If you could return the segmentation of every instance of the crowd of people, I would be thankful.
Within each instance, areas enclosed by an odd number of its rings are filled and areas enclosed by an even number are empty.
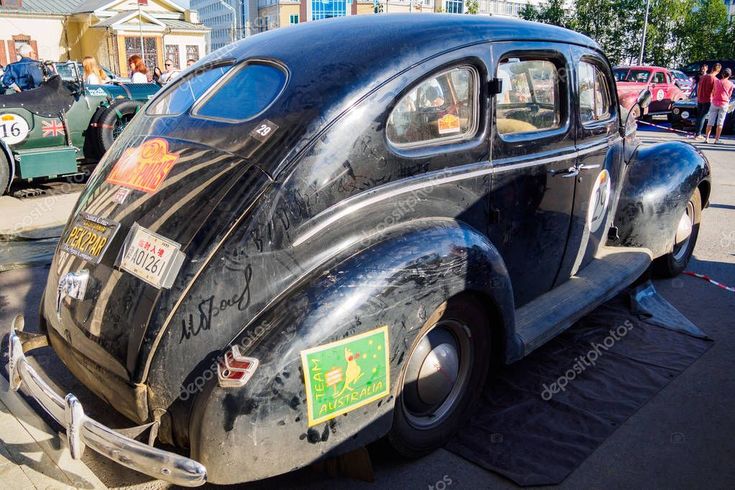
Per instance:
[[[43,83],[44,77],[42,66],[35,58],[35,54],[32,47],[28,44],[23,44],[17,48],[17,61],[4,67],[0,64],[0,85],[2,89],[1,94],[6,90],[12,92],[20,92],[37,88]],[[161,86],[165,85],[175,79],[179,73],[173,60],[166,59],[163,71],[156,65],[151,72],[146,65],[142,57],[136,54],[127,59],[130,72],[129,76],[131,83],[155,83]],[[109,83],[109,78],[93,56],[85,56],[82,61],[83,77],[85,84],[94,85]],[[196,61],[190,58],[187,62],[187,67],[193,65]]]
[[[727,68],[723,71],[720,63],[716,63],[710,72],[706,63],[701,67],[696,91],[697,97],[697,120],[695,132],[695,139],[701,139],[706,120],[706,128],[704,139],[706,143],[710,143],[710,137],[713,127],[715,128],[715,144],[719,143],[725,120],[735,85],[731,82],[732,74],[731,68]]]

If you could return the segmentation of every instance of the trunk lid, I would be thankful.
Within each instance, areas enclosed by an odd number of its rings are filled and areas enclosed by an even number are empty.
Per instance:
[[[47,282],[42,314],[48,326],[73,349],[99,368],[98,382],[105,383],[105,374],[112,374],[131,384],[133,380],[146,331],[161,326],[149,324],[157,309],[173,308],[188,282],[194,278],[209,251],[221,241],[222,236],[271,181],[254,163],[233,153],[188,140],[161,136],[155,132],[135,131],[139,127],[129,128],[110,150],[98,167],[78,201],[57,248]],[[178,245],[182,254],[180,268],[169,287],[157,288],[120,267],[126,238],[137,226]],[[68,273],[88,273],[84,298],[74,298],[78,291],[66,289],[58,294],[60,282]],[[108,227],[96,236],[77,229],[81,222],[90,229]]]

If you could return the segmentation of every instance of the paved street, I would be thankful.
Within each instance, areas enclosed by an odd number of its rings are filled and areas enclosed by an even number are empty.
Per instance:
[[[617,430],[562,484],[559,488],[673,488],[735,489],[735,300],[735,294],[693,277],[682,276],[676,279],[656,282],[657,289],[685,315],[715,340],[713,347]],[[89,451],[85,453],[82,463],[70,461],[68,451],[59,446],[53,432],[17,395],[4,393],[6,381],[2,379],[0,402],[0,480],[5,488],[63,488],[71,485],[85,487],[163,488],[167,485],[123,469]],[[245,488],[422,488],[519,488],[508,481],[442,449],[417,462],[396,461],[385,457],[377,446],[372,451],[376,482],[371,484],[327,476],[309,469],[250,485]],[[710,208],[704,211],[698,243],[689,270],[707,275],[727,285],[735,286],[735,139],[728,138],[724,145],[698,144],[713,166],[713,186]],[[0,326],[5,329],[15,314],[22,313],[34,319],[46,271],[43,267],[12,269],[0,274]],[[40,365],[58,371],[54,380],[75,391],[90,412],[105,411],[104,406],[93,400],[48,351],[39,356]],[[644,131],[640,135],[646,144],[680,137],[664,132]],[[105,421],[111,423],[125,423],[109,412]]]

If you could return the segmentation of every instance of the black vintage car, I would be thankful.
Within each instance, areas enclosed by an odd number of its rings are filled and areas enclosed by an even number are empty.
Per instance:
[[[361,16],[309,23],[253,36],[208,56],[159,93],[132,122],[106,155],[82,193],[53,259],[41,308],[41,335],[11,331],[11,387],[25,389],[64,427],[76,458],[85,446],[138,471],[183,485],[251,481],[286,472],[385,437],[400,454],[416,457],[442,446],[468,416],[495,362],[516,362],[640,277],[653,264],[662,274],[675,275],[685,267],[696,242],[702,208],[710,195],[709,165],[694,147],[677,141],[639,149],[633,125],[621,121],[611,68],[597,44],[585,36],[556,27],[507,19],[434,14]],[[99,424],[70,393],[64,398],[49,387],[23,352],[47,341],[80,381],[139,426],[123,434]],[[155,440],[179,447],[185,456],[153,446]],[[149,427],[145,443],[129,436]]]
[[[685,100],[675,102],[672,107],[672,111],[667,117],[673,128],[681,130],[692,130],[696,129],[696,124],[698,116],[698,107],[696,95],[695,96]],[[725,119],[723,129],[723,133],[727,134],[735,132],[735,118],[733,114],[735,111],[735,96],[730,101],[729,111]]]

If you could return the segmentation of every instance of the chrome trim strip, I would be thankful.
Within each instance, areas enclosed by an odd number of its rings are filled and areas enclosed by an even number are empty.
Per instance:
[[[23,386],[28,394],[57,422],[65,427],[72,457],[79,460],[85,446],[122,465],[149,476],[183,486],[192,487],[205,484],[207,475],[205,466],[190,458],[156,448],[125,436],[87,416],[84,412],[81,404],[72,393],[63,398],[54,391],[44,379],[40,376],[26,359],[20,339],[11,325],[8,341],[9,357],[9,388],[16,392]]]
[[[556,162],[562,160],[574,158],[607,148],[612,144],[606,141],[581,150],[539,159],[533,158],[518,162],[518,158],[509,158],[497,160],[493,162],[485,161],[463,165],[455,168],[439,170],[382,185],[350,197],[316,215],[310,222],[315,223],[294,240],[293,246],[298,247],[328,227],[341,219],[380,201],[427,188],[495,173],[502,173]]]

